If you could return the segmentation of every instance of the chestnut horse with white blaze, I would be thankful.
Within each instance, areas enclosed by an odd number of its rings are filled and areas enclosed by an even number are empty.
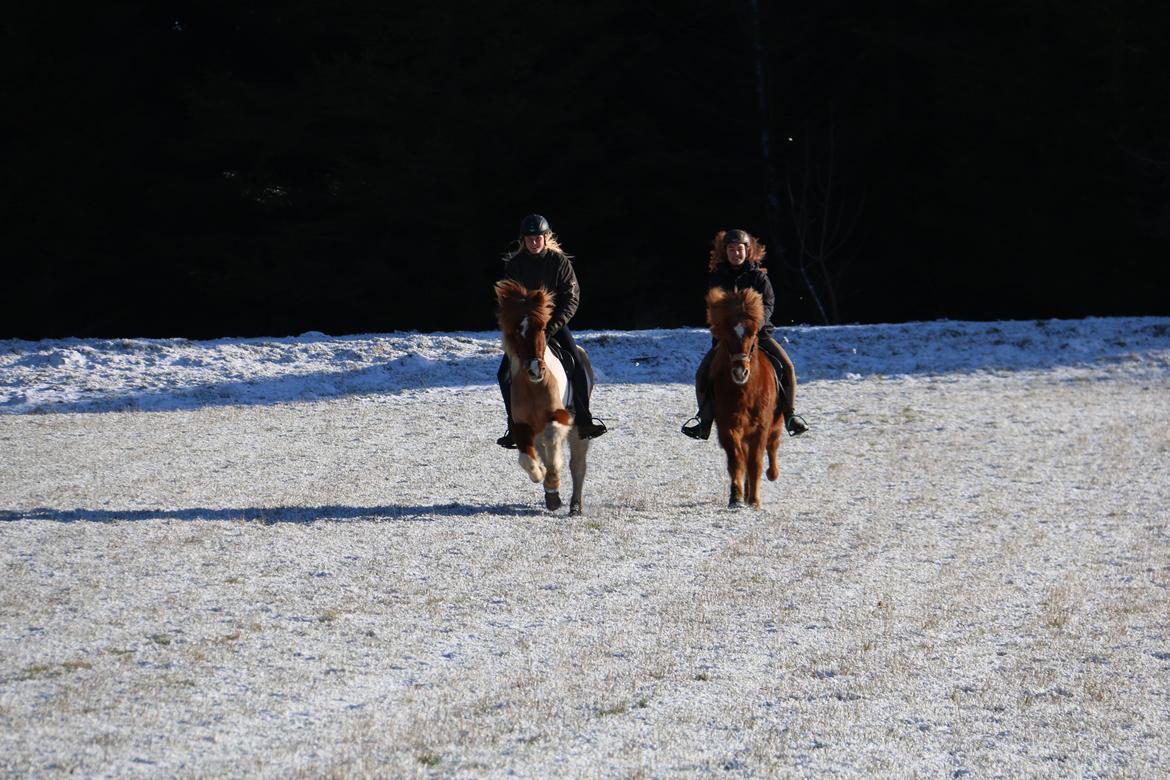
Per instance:
[[[777,408],[777,375],[773,364],[758,347],[758,334],[764,319],[763,299],[753,288],[729,292],[714,287],[707,295],[707,320],[717,345],[711,363],[711,373],[714,385],[715,419],[720,444],[726,453],[728,472],[731,480],[729,506],[736,507],[745,501],[754,508],[760,507],[760,482],[765,450],[768,458],[767,478],[772,482],[778,478],[776,455],[784,420],[782,412]]]
[[[512,432],[519,454],[520,465],[533,482],[544,482],[546,508],[556,511],[562,504],[559,493],[563,443],[567,437],[570,443],[570,469],[572,477],[571,516],[583,513],[582,492],[589,441],[577,435],[567,436],[574,419],[566,404],[570,385],[561,362],[548,347],[545,328],[553,312],[553,295],[543,288],[531,290],[512,280],[501,280],[494,285],[499,306],[498,319],[502,333],[504,350],[509,360],[511,374]],[[592,387],[592,370],[584,350],[578,347],[577,359],[582,361]]]

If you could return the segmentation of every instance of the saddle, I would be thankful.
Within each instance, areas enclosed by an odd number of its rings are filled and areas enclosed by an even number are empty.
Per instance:
[[[571,377],[575,364],[574,356],[572,356],[564,349],[560,343],[550,339],[547,343],[548,348],[552,351],[554,355],[561,363],[565,371],[566,377]]]
[[[573,383],[572,379],[577,360],[581,361],[581,368],[584,373],[587,391],[590,395],[594,384],[592,367],[588,355],[582,347],[578,346],[576,356],[570,355],[568,351],[564,349],[560,343],[550,340],[547,345],[554,355],[561,363],[564,369],[567,380],[567,385],[564,403],[567,408],[573,408]]]

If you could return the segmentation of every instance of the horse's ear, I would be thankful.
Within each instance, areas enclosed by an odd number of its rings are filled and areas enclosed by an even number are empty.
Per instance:
[[[706,302],[709,307],[715,305],[726,297],[727,293],[721,288],[716,286],[711,288],[706,295]]]

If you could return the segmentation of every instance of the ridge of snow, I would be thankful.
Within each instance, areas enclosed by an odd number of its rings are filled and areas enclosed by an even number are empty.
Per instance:
[[[136,410],[165,411],[222,405],[293,402],[351,395],[400,393],[437,387],[492,386],[502,352],[498,333],[484,332],[361,334],[335,337],[315,332],[285,338],[226,338],[202,341],[179,339],[112,339],[0,340],[0,414]],[[1006,371],[1113,363],[1134,370],[1165,372],[1170,366],[1170,317],[984,322],[939,321],[876,325],[777,327],[775,334],[796,362],[800,381],[981,371]],[[705,328],[630,330],[582,330],[576,340],[590,352],[599,383],[688,383],[711,338]]]

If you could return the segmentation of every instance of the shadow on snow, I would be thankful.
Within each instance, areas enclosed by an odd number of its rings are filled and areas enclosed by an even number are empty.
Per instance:
[[[425,522],[447,517],[528,517],[548,514],[534,505],[508,504],[463,504],[454,502],[440,505],[412,505],[285,507],[153,509],[119,510],[37,508],[29,510],[0,510],[0,521],[38,520],[54,522],[105,522],[159,520],[259,522],[266,524],[289,523],[340,522],[362,520],[375,521]]]

